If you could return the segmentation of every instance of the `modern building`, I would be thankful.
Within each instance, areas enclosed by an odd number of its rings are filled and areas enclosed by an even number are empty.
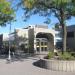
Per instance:
[[[68,26],[67,29],[67,47],[72,50],[75,50],[75,25],[70,25],[72,26]]]
[[[51,29],[50,28],[49,30],[47,25],[37,25],[33,26],[29,26],[25,28],[19,29],[15,29],[15,31],[13,36],[15,41],[16,41],[16,45],[19,46],[22,44],[25,44],[25,46],[28,50],[28,52],[32,53],[36,52],[34,53],[48,52],[50,50],[54,50],[55,40],[55,30]]]
[[[67,42],[66,40],[67,44],[67,49],[68,49],[72,50],[70,51],[75,50],[75,25],[73,25],[65,27],[67,28]],[[56,31],[55,37],[56,39],[56,45],[58,48],[62,48],[62,37],[61,28],[57,30]]]
[[[55,28],[55,44],[56,42],[55,47],[57,49],[62,49],[62,29],[59,25],[59,28]]]
[[[0,34],[0,51],[2,49],[3,45],[3,34]]]
[[[14,44],[16,44],[17,47],[20,47],[21,45],[25,45],[25,49],[26,49],[29,54],[29,52],[32,53],[39,53],[48,52],[50,50],[54,50],[55,46],[59,47],[57,48],[63,48],[61,47],[62,45],[62,35],[60,34],[61,32],[60,31],[62,30],[58,31],[53,29],[49,29],[47,25],[28,25],[30,26],[20,29],[15,29],[15,31],[14,32],[10,34],[10,38],[8,38],[7,39],[8,42],[8,39],[10,39],[11,45]],[[75,26],[73,25],[71,26],[67,26],[67,48],[72,49],[70,50],[75,50]],[[3,35],[0,36],[1,40],[1,43],[0,43],[2,46],[2,39]]]

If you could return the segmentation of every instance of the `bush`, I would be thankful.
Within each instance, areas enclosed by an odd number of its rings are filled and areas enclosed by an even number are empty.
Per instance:
[[[46,55],[48,56],[43,57],[46,59],[50,59],[53,58],[54,54],[53,52],[50,52]]]
[[[28,48],[25,47],[25,44],[21,44],[20,47],[21,50],[25,53],[27,53],[28,52]]]
[[[74,56],[70,55],[72,54],[68,52],[64,52],[64,54],[60,53],[59,54],[59,59],[64,60],[74,60],[75,59]]]
[[[75,57],[75,52],[71,52],[71,55]]]
[[[48,60],[49,59],[53,58],[54,54],[54,52],[49,52],[47,56],[48,56]]]
[[[58,56],[57,57],[59,58],[54,58],[57,56],[53,53],[55,52],[49,52],[47,56],[46,55],[45,59],[49,59],[53,58],[61,60],[75,60],[75,51],[74,53],[68,52],[64,52],[64,54],[63,54],[60,52],[58,52]]]

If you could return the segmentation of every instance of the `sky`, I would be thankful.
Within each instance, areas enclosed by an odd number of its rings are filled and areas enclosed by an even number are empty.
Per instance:
[[[29,26],[27,25],[32,25],[39,24],[43,25],[45,20],[47,19],[44,17],[38,16],[40,15],[35,15],[31,16],[31,18],[25,22],[23,20],[23,14],[24,12],[20,7],[16,13],[16,17],[14,18],[18,21],[11,23],[11,32],[15,31],[14,30],[14,29],[19,28],[23,28]],[[5,34],[5,36],[9,33],[9,29],[10,25],[8,25],[4,27],[0,27],[0,34]],[[55,25],[54,24],[58,22],[57,18],[56,18],[52,15],[51,17],[50,15],[51,23],[47,26],[50,28],[51,28]],[[75,23],[75,18],[73,16],[72,19],[67,21],[67,23],[66,21],[67,25],[74,25]],[[14,6],[14,5],[13,4],[13,6]]]

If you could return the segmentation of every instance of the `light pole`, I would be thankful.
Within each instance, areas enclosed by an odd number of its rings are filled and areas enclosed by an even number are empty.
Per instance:
[[[10,24],[9,29],[9,49],[8,60],[10,61],[11,60],[11,56],[10,45],[11,44],[10,40],[11,28],[11,23],[8,24]]]

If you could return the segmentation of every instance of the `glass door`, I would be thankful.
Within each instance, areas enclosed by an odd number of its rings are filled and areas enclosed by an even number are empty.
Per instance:
[[[38,40],[37,38],[36,45],[37,52],[40,52],[47,51],[48,44],[47,40],[43,38],[39,38]]]

